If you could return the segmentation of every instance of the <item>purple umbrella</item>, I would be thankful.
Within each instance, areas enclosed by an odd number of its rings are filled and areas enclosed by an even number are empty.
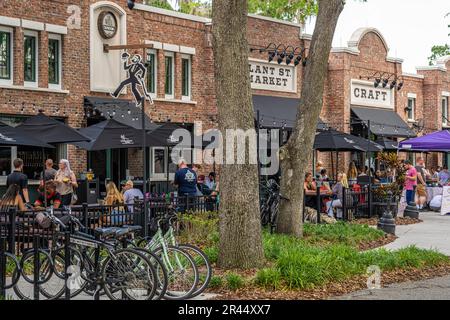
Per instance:
[[[399,149],[407,151],[429,151],[446,152],[450,151],[450,132],[446,130],[442,131],[435,132],[431,134],[416,138],[404,141],[399,144]]]

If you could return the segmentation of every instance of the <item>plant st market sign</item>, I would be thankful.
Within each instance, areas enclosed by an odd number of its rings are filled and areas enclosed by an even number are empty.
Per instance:
[[[388,109],[394,109],[394,95],[393,91],[389,87],[383,88],[381,84],[378,88],[374,88],[374,83],[372,82],[357,80],[352,80],[351,85],[351,104],[355,105],[373,107]]]
[[[249,60],[249,66],[251,85],[251,89],[267,90],[271,91],[288,92],[296,93],[297,89],[296,83],[297,81],[296,69],[293,65],[289,66],[285,64],[269,63],[258,60]]]

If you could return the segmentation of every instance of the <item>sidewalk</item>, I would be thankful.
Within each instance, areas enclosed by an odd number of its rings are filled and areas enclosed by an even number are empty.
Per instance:
[[[440,216],[439,213],[433,212],[421,212],[419,218],[425,222],[422,223],[404,226],[397,226],[396,229],[397,240],[385,246],[388,249],[395,250],[414,245],[419,248],[428,249],[434,249],[450,257],[450,216]]]
[[[378,290],[365,290],[352,293],[341,297],[331,298],[331,300],[450,300],[450,276],[414,282],[409,282],[398,284],[394,284]]]

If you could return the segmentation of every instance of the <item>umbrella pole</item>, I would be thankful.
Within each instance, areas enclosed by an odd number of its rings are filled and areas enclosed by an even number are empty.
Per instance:
[[[331,158],[332,175],[334,176],[335,175],[334,166],[333,153],[331,150],[330,154]]]
[[[340,152],[336,151],[336,172],[335,181],[337,181],[337,177],[339,173],[338,174],[339,170],[339,153]]]
[[[42,177],[44,184],[43,182],[44,191],[43,189],[44,200],[44,204],[45,208],[47,208],[47,204],[46,187],[46,181],[45,176],[46,166],[45,161],[46,163],[45,154],[45,150],[46,149],[42,148],[43,162],[43,170]]]
[[[147,221],[148,223],[147,202],[146,196],[147,190],[147,162],[146,137],[145,114],[145,107],[146,97],[144,96],[141,101],[141,115],[142,131],[142,135],[143,141],[142,139],[143,161],[143,183],[144,205],[144,236],[147,237],[148,235],[148,228]]]
[[[167,175],[166,182],[166,193],[169,193],[169,178],[170,180],[169,176],[170,172],[169,171],[169,160],[170,158],[169,153],[170,151],[168,146],[166,147],[167,151],[167,155],[166,168]]]

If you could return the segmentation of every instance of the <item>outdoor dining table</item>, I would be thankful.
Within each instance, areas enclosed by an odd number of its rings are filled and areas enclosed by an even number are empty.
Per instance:
[[[427,203],[430,203],[433,198],[438,195],[442,195],[443,193],[443,188],[441,187],[428,187],[426,188],[427,194]]]

